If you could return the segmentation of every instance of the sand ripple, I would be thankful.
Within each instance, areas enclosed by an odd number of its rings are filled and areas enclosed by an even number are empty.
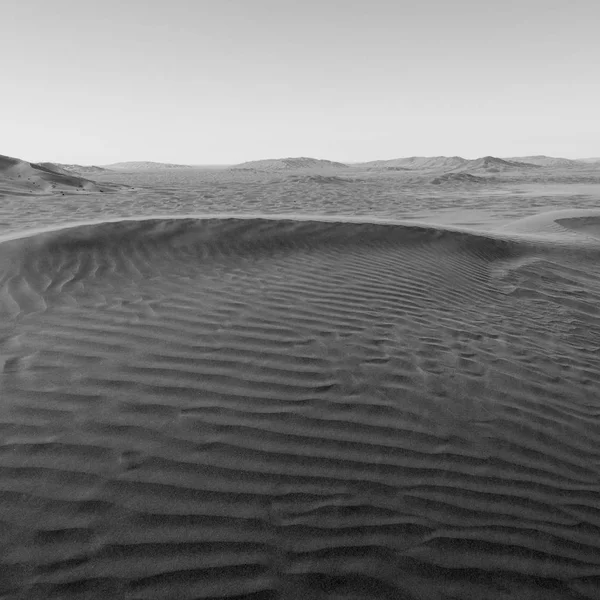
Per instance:
[[[482,233],[414,224],[260,218],[154,219],[91,224],[2,241],[0,245],[0,431],[0,596],[4,598],[461,598],[593,599],[600,592],[600,287],[597,213],[572,211],[528,220],[495,232]]]

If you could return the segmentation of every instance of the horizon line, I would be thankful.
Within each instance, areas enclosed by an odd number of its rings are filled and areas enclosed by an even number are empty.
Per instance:
[[[456,158],[464,160],[477,160],[483,158],[497,158],[501,160],[510,160],[530,158],[543,158],[575,161],[600,160],[600,156],[586,156],[575,158],[542,154],[499,156],[491,154],[485,154],[469,158],[459,155],[413,155],[397,156],[390,158],[345,161],[326,158],[318,158],[314,156],[284,156],[254,159],[240,162],[214,163],[194,163],[172,162],[157,160],[125,160],[106,163],[90,163],[86,164],[74,162],[70,163],[47,160],[34,162],[41,163],[50,163],[68,165],[107,167],[114,165],[130,163],[141,164],[145,163],[180,166],[185,167],[227,167],[265,161],[306,159],[338,163],[348,165],[355,165],[376,162],[385,162],[415,158]]]

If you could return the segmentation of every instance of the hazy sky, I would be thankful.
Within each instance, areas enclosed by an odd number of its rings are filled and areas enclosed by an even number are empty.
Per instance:
[[[542,154],[571,157],[600,156],[600,1],[508,0],[388,0],[3,0],[0,12],[0,153],[31,160],[101,164],[126,160],[147,160],[201,164],[233,163],[263,158],[301,156],[354,161],[421,155],[504,156]]]

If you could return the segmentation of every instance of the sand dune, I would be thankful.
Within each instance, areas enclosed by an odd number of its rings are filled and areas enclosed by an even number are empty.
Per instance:
[[[66,166],[60,165],[57,163],[45,162],[37,163],[37,166],[57,173],[69,176],[73,176],[73,172],[68,170]]]
[[[600,278],[598,274],[600,210],[570,211],[533,216],[489,232],[417,224],[314,218],[202,218],[129,220],[14,236],[0,243],[1,391],[0,502],[2,597],[219,598],[594,599],[600,587],[600,429],[598,425]]]
[[[342,168],[347,168],[348,165],[341,163],[327,160],[323,160],[305,157],[291,158],[268,159],[245,162],[231,167],[233,169],[243,169],[271,171],[302,169]]]
[[[454,183],[459,184],[486,184],[490,182],[490,177],[485,177],[477,176],[467,173],[446,173],[431,180],[431,183],[438,185],[445,184],[450,184]]]
[[[66,172],[71,174],[92,176],[98,174],[102,174],[111,173],[110,169],[92,165],[65,164],[59,163],[54,163],[54,166],[59,168]]]
[[[421,171],[437,171],[441,173],[452,171],[462,172],[467,171],[489,171],[496,172],[532,169],[538,167],[573,168],[585,166],[585,162],[592,163],[595,159],[576,160],[539,155],[509,158],[500,158],[488,156],[470,160],[460,157],[414,157],[375,161],[357,164],[354,166],[382,170],[391,168]]]
[[[137,171],[156,170],[190,168],[194,168],[190,165],[176,164],[168,163],[145,161],[130,161],[128,162],[121,162],[104,165],[104,168],[111,170]]]
[[[457,168],[467,164],[468,160],[457,156],[451,157],[439,156],[437,157],[410,157],[387,160],[372,161],[359,164],[356,166],[385,169],[395,167],[405,168],[412,170],[434,170],[445,171]]]
[[[0,154],[0,194],[41,194],[82,191],[101,191],[100,187],[92,181],[68,173],[60,169],[56,170],[54,164],[50,168],[49,163],[37,164],[6,156]]]
[[[353,166],[357,167],[381,170],[394,168],[400,170],[405,169],[415,171],[435,172],[441,174],[456,172],[457,173],[469,173],[486,172],[495,173],[509,171],[520,171],[534,169],[544,166],[566,167],[574,165],[582,166],[582,163],[565,159],[558,159],[540,156],[532,157],[530,163],[525,160],[509,159],[503,159],[491,156],[487,156],[470,160],[458,156],[452,157],[412,157],[362,163]]]
[[[457,172],[483,172],[494,173],[506,171],[514,171],[539,169],[540,165],[529,163],[510,161],[491,156],[484,157],[468,161],[456,169]]]
[[[581,167],[581,161],[570,159],[540,155],[530,156],[506,158],[505,160],[511,162],[518,162],[531,164],[535,164],[546,167],[559,167],[563,168],[576,167]]]
[[[334,184],[341,185],[352,182],[354,180],[347,178],[334,175],[324,175],[317,173],[312,174],[293,174],[285,176],[285,181],[300,184],[298,185],[315,183],[320,184]]]

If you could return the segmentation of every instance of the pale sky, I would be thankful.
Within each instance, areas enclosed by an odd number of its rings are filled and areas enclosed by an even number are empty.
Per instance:
[[[102,165],[116,161],[143,160],[193,164],[228,164],[264,158],[307,156],[343,161],[363,161],[416,155],[507,156],[542,154],[575,158],[600,155],[600,2],[596,0],[410,0],[97,0],[2,0],[0,11],[0,153],[29,160]]]

